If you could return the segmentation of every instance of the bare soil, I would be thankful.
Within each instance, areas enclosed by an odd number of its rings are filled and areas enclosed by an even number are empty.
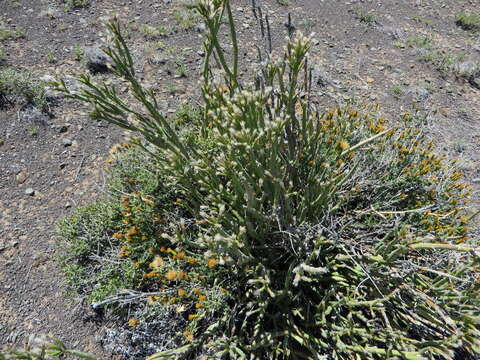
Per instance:
[[[314,32],[316,40],[309,63],[315,67],[315,91],[324,106],[355,100],[360,103],[379,102],[380,114],[395,121],[403,112],[417,108],[426,118],[425,127],[442,152],[459,159],[466,181],[475,186],[474,203],[478,206],[480,179],[480,90],[473,81],[452,71],[439,70],[435,64],[425,59],[426,50],[459,57],[458,63],[469,62],[480,65],[480,34],[462,30],[455,23],[455,15],[461,11],[479,11],[479,0],[407,0],[403,1],[337,0],[289,0],[287,6],[278,0],[256,0],[270,20],[274,48],[280,48],[287,33],[287,13],[291,13],[294,26],[305,33]],[[21,103],[0,110],[0,346],[22,346],[32,334],[46,334],[61,339],[69,345],[105,358],[111,358],[98,341],[103,321],[82,300],[66,294],[63,276],[55,260],[58,252],[55,242],[55,223],[78,206],[95,200],[104,190],[104,160],[110,147],[122,139],[122,132],[113,126],[89,120],[78,103],[60,97],[52,104],[48,115],[31,115]],[[179,103],[199,100],[199,71],[201,67],[203,30],[200,25],[184,30],[175,19],[174,12],[182,7],[175,1],[141,1],[93,0],[89,7],[66,11],[59,0],[0,0],[0,22],[25,31],[25,38],[1,41],[7,56],[2,65],[34,72],[38,78],[72,78],[87,71],[85,65],[76,60],[75,47],[101,46],[108,40],[104,23],[116,15],[128,28],[128,38],[141,78],[157,92],[163,112],[172,114]],[[246,76],[254,63],[257,45],[262,45],[249,0],[232,0],[242,44],[242,66]],[[143,24],[166,26],[167,34],[154,40],[146,39],[139,30]],[[414,45],[414,38],[429,39],[429,50]],[[108,73],[94,76],[109,81],[117,81]]]

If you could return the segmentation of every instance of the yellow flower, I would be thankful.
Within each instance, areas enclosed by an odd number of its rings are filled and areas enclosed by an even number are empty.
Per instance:
[[[339,145],[340,149],[344,151],[348,149],[349,149],[350,146],[348,142],[344,140],[343,140],[341,141],[340,141],[338,145]]]
[[[190,331],[186,330],[183,333],[183,334],[188,342],[192,342],[193,340],[193,335]]]
[[[187,295],[187,291],[183,289],[178,289],[177,294],[178,292],[178,296],[182,297]]]
[[[138,234],[139,232],[138,228],[135,226],[130,227],[127,231],[127,234],[131,236]]]
[[[132,327],[138,326],[140,322],[139,320],[135,318],[131,318],[130,320],[129,318],[128,325]]]
[[[187,261],[188,263],[194,265],[198,262],[197,261],[195,258],[189,257],[188,256]]]
[[[206,296],[204,295],[199,295],[199,301],[201,301],[202,302],[207,300]]]
[[[218,263],[218,261],[214,258],[210,258],[207,263],[208,267],[211,268],[215,267]]]
[[[186,252],[182,251],[178,253],[177,252],[176,258],[179,260],[183,260],[185,257],[185,253]]]
[[[196,303],[195,306],[197,309],[200,309],[204,307],[204,305],[200,303]]]
[[[198,317],[200,315],[196,314],[189,314],[188,316],[188,320],[191,321]]]
[[[114,234],[113,235],[112,237],[116,239],[121,239],[123,236],[124,235],[120,232],[118,232]]]
[[[154,304],[158,302],[158,297],[156,296],[148,296],[147,299],[147,303],[150,304]]]
[[[149,264],[150,267],[158,269],[164,265],[164,260],[160,256],[156,256],[153,261]]]

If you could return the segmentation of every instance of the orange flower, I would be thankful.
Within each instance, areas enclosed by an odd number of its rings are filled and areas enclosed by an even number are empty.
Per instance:
[[[207,299],[205,295],[199,295],[199,301],[204,302],[202,301],[206,301],[206,299]]]
[[[171,281],[176,279],[178,275],[176,271],[171,270],[167,272],[166,277],[167,279]]]
[[[176,258],[179,260],[183,260],[185,257],[185,252],[183,251],[181,251],[177,253]]]
[[[210,258],[207,263],[208,267],[211,268],[215,267],[218,263],[218,261],[214,258]]]
[[[116,239],[121,239],[123,236],[124,235],[120,232],[118,232],[114,234],[113,235],[112,237]]]

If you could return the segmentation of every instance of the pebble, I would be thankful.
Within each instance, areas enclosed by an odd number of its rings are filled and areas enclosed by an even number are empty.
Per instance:
[[[26,171],[22,171],[16,175],[16,179],[19,184],[23,184],[26,180],[28,176],[28,175]]]
[[[73,143],[71,139],[66,138],[62,140],[62,144],[66,147],[71,146]]]
[[[25,191],[25,194],[29,196],[34,196],[35,192],[35,190],[31,188],[27,188]]]

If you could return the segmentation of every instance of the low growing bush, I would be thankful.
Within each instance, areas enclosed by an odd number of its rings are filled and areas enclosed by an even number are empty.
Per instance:
[[[142,136],[134,141],[148,159],[145,164],[158,183],[147,194],[135,179],[121,176],[122,191],[115,217],[96,212],[99,219],[108,216],[102,231],[82,240],[72,259],[87,259],[109,241],[117,273],[124,266],[132,270],[131,293],[109,297],[115,286],[99,297],[93,307],[138,300],[153,308],[173,309],[186,324],[181,343],[171,343],[149,359],[212,357],[235,359],[439,359],[466,358],[480,353],[480,296],[478,243],[469,236],[469,217],[464,214],[469,190],[452,164],[436,154],[413,116],[404,113],[396,127],[375,116],[375,108],[340,107],[326,112],[316,108],[312,100],[307,56],[312,40],[298,33],[288,41],[283,54],[261,53],[262,62],[251,85],[242,82],[238,73],[238,44],[229,0],[203,0],[196,6],[208,29],[205,51],[202,117],[193,117],[184,128],[161,114],[153,92],[146,90],[136,78],[131,57],[118,24],[110,24],[115,43],[108,51],[116,73],[127,81],[142,110],[121,99],[112,85],[94,83],[89,76],[80,77],[85,89],[75,94],[58,84],[68,96],[92,105],[92,117],[110,122]],[[229,57],[224,53],[218,36],[225,14],[233,51]],[[222,81],[212,80],[210,60],[214,59],[225,75]],[[90,229],[89,220],[80,227],[73,221],[75,232],[70,243]],[[88,271],[106,273],[102,261]],[[143,319],[131,318],[128,325],[136,327]]]
[[[47,106],[45,83],[35,80],[33,75],[27,72],[16,70],[12,68],[7,68],[1,69],[0,67],[0,107],[12,102],[19,101],[29,104],[31,104],[43,109]]]

